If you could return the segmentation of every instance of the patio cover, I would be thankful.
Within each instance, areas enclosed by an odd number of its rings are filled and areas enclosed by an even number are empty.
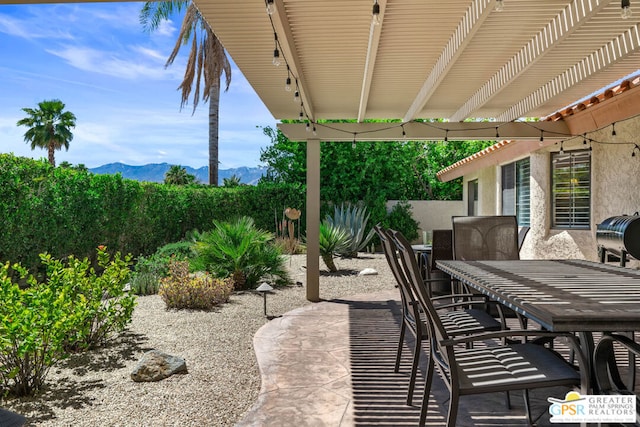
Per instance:
[[[291,140],[308,140],[307,224],[308,254],[307,299],[318,301],[318,250],[320,141],[397,140],[405,133],[411,140],[476,139],[504,139],[531,140],[545,134],[545,139],[566,137],[569,132],[563,121],[530,123],[513,122],[521,118],[548,116],[637,70],[640,63],[640,1],[630,1],[636,13],[629,19],[621,18],[621,0],[503,0],[504,11],[497,11],[495,0],[273,0],[274,13],[267,15],[266,4],[272,0],[193,0],[233,59],[275,119],[306,119],[317,132],[307,132],[304,124],[278,126]],[[396,128],[378,130],[366,119],[398,119]],[[325,127],[315,123],[322,119],[354,119],[359,123]],[[445,118],[448,122],[429,126],[421,121],[434,118]],[[379,8],[379,25],[374,25],[372,15],[374,4]],[[282,61],[278,67],[271,64],[276,48]],[[37,3],[43,0],[7,0],[3,3]],[[466,119],[489,119],[488,123],[459,123]],[[291,77],[292,91],[284,90],[287,77]]]
[[[622,19],[620,0],[504,0],[504,10],[498,13],[495,0],[273,0],[274,14],[266,14],[265,0],[194,0],[235,62],[276,119],[305,119],[316,132],[307,132],[305,124],[282,124],[278,127],[292,140],[307,141],[307,224],[308,253],[307,299],[319,301],[318,279],[319,263],[318,252],[320,141],[399,140],[403,133],[412,140],[475,139],[502,139],[533,140],[544,134],[546,139],[566,137],[569,132],[563,121],[530,124],[514,121],[521,118],[547,116],[637,70],[640,63],[640,5],[632,19]],[[375,129],[381,125],[365,123],[366,119],[396,119],[400,121],[395,128]],[[322,119],[354,119],[359,123],[325,127],[316,122]],[[434,118],[449,119],[448,123],[431,126],[418,122]],[[372,13],[375,2],[379,7],[379,25],[373,24]],[[490,119],[491,123],[458,123],[469,118]],[[276,48],[281,58],[281,66],[271,64]],[[285,91],[286,78],[291,77],[293,90]],[[294,100],[296,89],[300,96]]]

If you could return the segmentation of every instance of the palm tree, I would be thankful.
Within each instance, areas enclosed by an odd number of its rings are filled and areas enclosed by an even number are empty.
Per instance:
[[[194,175],[187,173],[186,168],[179,165],[174,165],[165,173],[164,184],[184,185],[194,183],[196,179]]]
[[[223,179],[223,185],[226,187],[237,187],[241,185],[242,185],[240,177],[234,174],[229,177]]]
[[[60,150],[63,146],[67,151],[69,147],[69,142],[73,139],[73,135],[70,129],[75,127],[76,121],[76,116],[72,113],[64,110],[65,104],[59,100],[46,100],[39,103],[37,109],[27,108],[21,109],[29,116],[18,121],[16,125],[29,127],[24,136],[24,141],[30,143],[32,151],[37,147],[48,150],[48,160],[51,165],[55,167],[55,150]]]
[[[140,14],[140,20],[145,30],[149,32],[157,29],[163,20],[167,20],[172,14],[181,12],[186,7],[186,11],[176,43],[165,65],[166,68],[173,63],[181,47],[188,44],[191,39],[191,48],[183,80],[178,88],[181,92],[181,109],[186,104],[193,89],[193,114],[199,102],[200,94],[200,86],[202,79],[204,86],[202,96],[204,102],[209,101],[209,185],[218,186],[218,141],[220,82],[223,71],[226,78],[225,92],[229,87],[231,80],[231,67],[223,46],[193,2],[189,0],[172,0],[170,1],[150,1],[145,3]]]

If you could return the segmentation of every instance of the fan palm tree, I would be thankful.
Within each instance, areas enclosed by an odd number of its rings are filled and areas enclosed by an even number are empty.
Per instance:
[[[173,63],[181,47],[190,43],[191,47],[183,80],[178,88],[181,92],[181,109],[185,106],[193,89],[193,114],[199,103],[201,81],[204,86],[202,94],[202,100],[209,103],[209,185],[218,186],[218,142],[220,83],[223,71],[226,79],[225,92],[229,87],[231,80],[231,67],[225,52],[224,48],[193,2],[188,0],[173,0],[169,1],[150,1],[145,3],[140,14],[140,20],[145,30],[149,32],[157,29],[161,23],[175,13],[178,13],[187,8],[176,43],[165,65],[166,68]]]
[[[32,151],[37,147],[48,150],[48,160],[51,165],[55,167],[55,150],[60,150],[63,146],[67,151],[69,147],[69,142],[73,139],[73,135],[70,129],[75,127],[76,121],[76,116],[72,113],[64,110],[65,104],[59,100],[46,100],[39,103],[37,109],[27,108],[22,109],[28,116],[18,121],[16,125],[29,127],[24,136],[24,141],[31,144]]]
[[[165,173],[164,184],[184,185],[194,183],[196,179],[194,175],[188,174],[186,168],[179,165],[174,165]]]

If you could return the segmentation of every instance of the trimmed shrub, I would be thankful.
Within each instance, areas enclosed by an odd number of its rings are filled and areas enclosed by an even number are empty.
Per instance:
[[[194,309],[209,310],[225,302],[227,302],[233,289],[233,282],[229,279],[219,279],[211,277],[209,274],[189,274],[189,263],[185,261],[172,260],[169,265],[169,276],[165,278],[161,279],[161,285],[158,293],[165,303],[167,308],[180,309]]]

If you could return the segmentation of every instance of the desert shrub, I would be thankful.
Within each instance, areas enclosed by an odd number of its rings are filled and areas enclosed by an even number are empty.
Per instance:
[[[418,222],[413,219],[411,212],[411,205],[406,201],[401,201],[395,204],[385,219],[383,223],[385,227],[394,229],[399,231],[410,241],[414,240],[419,237],[418,232]]]
[[[47,266],[47,285],[56,289],[65,297],[70,299],[78,311],[75,320],[74,330],[67,335],[65,346],[72,351],[78,351],[97,347],[105,343],[112,333],[122,331],[131,320],[132,315],[136,302],[135,295],[125,292],[125,285],[128,280],[130,272],[131,256],[126,256],[123,260],[118,252],[112,259],[106,251],[106,247],[100,245],[97,252],[97,263],[102,272],[98,275],[87,258],[80,260],[73,256],[69,256],[66,263],[53,258],[48,253],[41,256],[43,265]]]
[[[79,260],[71,256],[66,265],[47,254],[41,254],[42,262],[47,268],[47,280],[40,282],[24,267],[17,263],[10,267],[9,262],[0,267],[0,385],[5,392],[20,396],[33,394],[40,389],[51,366],[68,355],[69,350],[83,349],[104,342],[111,332],[122,330],[130,320],[136,298],[124,294],[122,289],[128,274],[127,260],[121,260],[118,253],[111,262],[103,247],[98,252],[98,259],[103,272],[99,275],[91,268],[87,259]],[[11,275],[17,275],[19,280],[27,285],[22,288],[12,280]]]
[[[172,259],[179,260],[186,260],[194,256],[193,242],[182,241],[165,245],[158,249],[154,254],[149,257],[140,256],[134,268],[131,280],[131,291],[137,295],[150,295],[157,294],[160,286],[160,280],[168,275],[169,271],[169,264]]]
[[[161,285],[158,293],[166,304],[167,308],[182,309],[193,309],[210,310],[216,306],[228,301],[230,295],[233,289],[233,283],[231,279],[222,279],[214,278],[210,275],[205,273],[201,274],[189,274],[189,263],[185,261],[172,260],[169,265],[169,276],[161,279]]]
[[[53,288],[38,282],[19,265],[14,265],[13,270],[19,272],[21,278],[27,278],[30,287],[22,290],[17,283],[13,283],[10,277],[10,266],[7,262],[0,269],[0,353],[0,386],[5,392],[19,396],[31,395],[40,389],[51,366],[67,355],[64,348],[66,334],[74,328],[74,317],[77,313],[70,300]]]
[[[205,270],[211,272],[216,278],[223,278],[232,277],[235,289],[242,289],[255,288],[260,280],[268,280],[277,284],[284,284],[290,282],[282,253],[276,246],[272,244],[273,234],[257,228],[250,217],[241,217],[234,221],[226,222],[213,221],[214,229],[201,234],[196,243],[196,250],[198,255],[192,264],[196,270]]]

